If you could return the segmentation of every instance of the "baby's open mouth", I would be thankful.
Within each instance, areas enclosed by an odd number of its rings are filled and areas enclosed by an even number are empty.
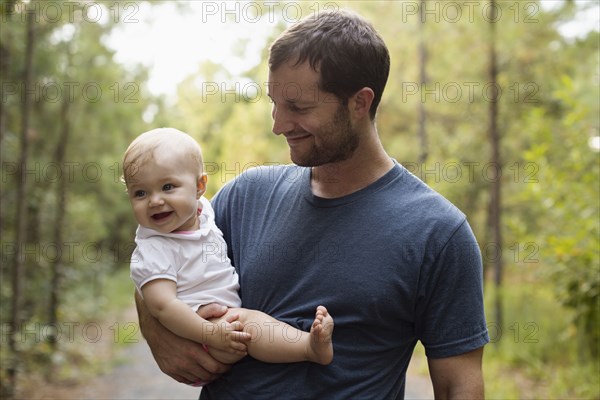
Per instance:
[[[164,212],[155,214],[150,217],[154,220],[161,220],[169,216],[172,212],[170,211],[168,212]]]

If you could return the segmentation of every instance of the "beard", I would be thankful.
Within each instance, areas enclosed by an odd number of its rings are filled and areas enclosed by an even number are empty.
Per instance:
[[[315,167],[331,163],[343,161],[350,158],[358,147],[360,140],[360,135],[352,126],[347,108],[340,104],[331,121],[322,126],[319,133],[319,142],[314,144],[307,154],[297,154],[291,153],[291,158],[294,163],[300,166],[307,167]]]

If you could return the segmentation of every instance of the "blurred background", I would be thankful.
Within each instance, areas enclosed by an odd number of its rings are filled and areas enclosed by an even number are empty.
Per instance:
[[[133,137],[153,127],[173,126],[192,134],[203,146],[210,198],[225,182],[256,165],[289,163],[287,143],[271,133],[271,105],[266,94],[268,44],[289,24],[323,9],[351,8],[370,20],[389,46],[392,62],[390,77],[378,114],[377,126],[387,152],[466,213],[478,239],[485,266],[486,311],[491,342],[485,349],[484,369],[487,398],[599,398],[600,238],[599,2],[595,1],[240,1],[77,1],[1,1],[0,42],[1,94],[0,123],[1,190],[0,203],[1,264],[0,299],[1,346],[0,395],[5,398],[162,398],[160,392],[124,394],[118,386],[148,386],[160,378],[135,368],[141,361],[160,376],[139,334],[128,264],[136,226],[120,179],[122,154]],[[427,372],[423,348],[417,346],[407,384],[416,388],[412,398],[429,398]],[[197,388],[181,396],[197,398]],[[126,375],[136,369],[138,377]]]

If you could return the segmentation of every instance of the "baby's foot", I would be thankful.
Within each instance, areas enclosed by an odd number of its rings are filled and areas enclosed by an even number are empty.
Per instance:
[[[308,350],[309,360],[324,365],[326,365],[332,362],[333,358],[333,352],[332,337],[334,325],[333,319],[324,306],[318,306],[316,312],[315,318],[310,331],[310,345]]]

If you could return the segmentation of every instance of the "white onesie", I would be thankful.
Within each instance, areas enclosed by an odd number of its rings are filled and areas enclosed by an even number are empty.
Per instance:
[[[199,200],[200,216],[200,229],[190,232],[164,233],[138,225],[135,241],[137,246],[132,254],[130,266],[131,277],[140,293],[143,285],[155,279],[169,279],[177,284],[177,297],[196,311],[202,305],[215,302],[230,307],[241,307],[241,301],[238,294],[239,286],[238,276],[227,255],[227,248],[221,232],[214,222],[214,211],[208,200],[203,197]]]

